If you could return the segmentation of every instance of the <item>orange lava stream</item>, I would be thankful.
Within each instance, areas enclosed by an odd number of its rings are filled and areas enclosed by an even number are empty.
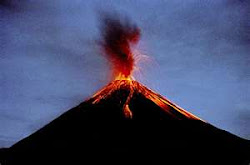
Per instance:
[[[161,107],[165,112],[177,119],[179,119],[178,117],[174,115],[171,109],[172,108],[177,111],[183,115],[188,119],[201,120],[201,119],[190,113],[178,106],[168,100],[150,89],[142,85],[136,81],[132,80],[132,78],[128,77],[121,77],[116,80],[115,80],[98,92],[92,97],[93,101],[91,103],[96,104],[103,99],[107,98],[108,97],[115,91],[121,88],[125,88],[125,89],[129,90],[129,93],[124,104],[123,105],[123,110],[125,117],[130,118],[134,117],[129,107],[130,100],[131,100],[134,94],[135,93],[139,93],[143,95],[146,98],[152,101],[157,105]]]

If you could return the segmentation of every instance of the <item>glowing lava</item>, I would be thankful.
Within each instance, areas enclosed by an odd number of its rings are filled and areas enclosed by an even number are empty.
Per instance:
[[[144,86],[138,82],[133,80],[116,80],[114,81],[113,81],[101,90],[94,95],[91,99],[93,104],[97,104],[101,101],[107,99],[113,95],[116,91],[123,90],[128,91],[128,94],[126,95],[126,99],[122,106],[125,117],[129,118],[133,118],[133,114],[129,107],[130,105],[130,101],[139,94],[147,99],[151,101],[158,106],[169,116],[171,116],[171,118],[179,120],[186,119],[201,120],[201,119],[181,108],[165,98],[153,91]]]

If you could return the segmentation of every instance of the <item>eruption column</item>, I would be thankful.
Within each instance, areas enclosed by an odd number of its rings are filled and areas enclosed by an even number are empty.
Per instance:
[[[101,43],[102,48],[111,65],[113,73],[113,78],[116,80],[127,80],[130,85],[130,92],[128,96],[126,101],[123,106],[123,110],[126,117],[132,118],[132,113],[129,108],[129,102],[132,97],[134,92],[131,81],[132,80],[131,76],[135,66],[135,62],[133,54],[131,47],[136,44],[139,40],[140,36],[140,31],[138,27],[130,23],[127,19],[122,21],[119,19],[108,17],[103,17],[101,29],[102,38]]]
[[[140,31],[138,27],[132,24],[127,20],[121,21],[121,20],[108,17],[104,17],[103,20],[102,28],[101,32],[102,36],[101,45],[104,51],[105,55],[108,59],[111,65],[113,72],[114,79],[130,79],[131,76],[135,65],[134,59],[131,47],[137,43],[140,37]]]

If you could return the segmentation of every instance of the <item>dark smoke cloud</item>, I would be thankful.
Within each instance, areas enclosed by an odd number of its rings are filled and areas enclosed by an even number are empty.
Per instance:
[[[134,66],[134,60],[133,53],[131,49],[131,46],[137,43],[139,39],[140,35],[140,30],[136,25],[131,23],[128,18],[123,18],[118,16],[114,14],[103,14],[101,17],[101,29],[100,27],[102,37],[101,41],[101,45],[104,51],[106,56],[110,62],[113,68],[112,67],[114,76],[118,76],[116,75],[120,73],[122,74],[126,77],[130,75],[133,70]]]

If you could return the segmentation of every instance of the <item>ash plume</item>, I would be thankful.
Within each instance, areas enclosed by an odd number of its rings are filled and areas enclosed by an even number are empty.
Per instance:
[[[101,18],[101,46],[103,51],[110,62],[111,66],[113,70],[113,76],[116,77],[120,75],[124,77],[128,77],[132,74],[134,67],[134,59],[131,47],[136,44],[139,40],[140,36],[140,30],[136,25],[131,23],[127,18],[123,19],[119,17],[113,17],[110,15],[106,15]]]

